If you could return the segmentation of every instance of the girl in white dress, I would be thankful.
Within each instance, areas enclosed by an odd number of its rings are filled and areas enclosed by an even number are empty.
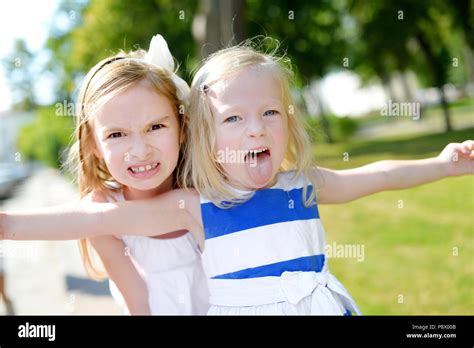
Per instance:
[[[174,73],[174,63],[165,40],[158,35],[151,42],[149,52],[139,51],[109,57],[98,63],[85,78],[79,96],[82,108],[77,116],[76,142],[71,150],[69,161],[76,173],[83,202],[113,202],[153,197],[177,187],[177,167],[181,159],[181,146],[183,142],[183,116],[180,110],[185,105],[189,92],[188,85]],[[128,314],[206,314],[208,307],[208,293],[197,244],[192,234],[185,230],[177,231],[165,236],[158,236],[114,235],[114,230],[107,230],[108,235],[81,240],[81,250],[86,270],[94,279],[109,278],[112,295]]]

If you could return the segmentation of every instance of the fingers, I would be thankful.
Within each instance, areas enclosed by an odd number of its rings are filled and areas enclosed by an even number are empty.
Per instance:
[[[456,152],[461,156],[467,158],[474,159],[474,141],[472,140],[467,140],[461,143],[451,143],[452,150]]]
[[[473,150],[474,148],[474,140],[467,140],[465,141],[460,144],[471,150]]]
[[[472,140],[467,140],[462,143],[461,144],[461,148],[462,154],[466,155],[466,157],[473,159],[474,159],[474,141]]]

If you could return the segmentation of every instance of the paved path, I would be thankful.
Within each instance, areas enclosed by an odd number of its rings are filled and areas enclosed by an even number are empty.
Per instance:
[[[13,303],[15,314],[21,315],[111,314],[121,314],[121,310],[112,299],[106,282],[96,282],[88,278],[83,268],[77,241],[35,241],[27,242],[4,241],[1,250],[4,257],[6,276],[6,290]],[[40,169],[20,186],[16,190],[12,198],[0,202],[0,210],[16,210],[43,207],[70,202],[78,199],[78,195],[73,185],[62,176],[58,171],[51,169]],[[5,314],[5,309],[2,302],[0,306],[0,314]]]

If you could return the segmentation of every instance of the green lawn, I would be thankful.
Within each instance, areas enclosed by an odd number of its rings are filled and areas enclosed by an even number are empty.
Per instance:
[[[326,232],[327,244],[358,244],[364,246],[364,259],[361,263],[354,258],[331,258],[329,262],[332,271],[348,289],[365,314],[474,314],[474,176],[447,179],[408,190],[383,192],[345,205],[320,206],[320,213]],[[455,142],[474,137],[474,128],[447,134],[433,134],[414,137],[401,137],[372,141],[355,141],[348,143],[329,145],[315,145],[314,152],[319,165],[339,169],[355,167],[382,159],[411,159],[435,156],[450,142]],[[349,161],[343,161],[343,152],[349,153]],[[399,208],[400,201],[404,207]]]

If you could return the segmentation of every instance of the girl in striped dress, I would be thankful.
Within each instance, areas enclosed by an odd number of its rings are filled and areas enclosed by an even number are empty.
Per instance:
[[[210,295],[210,314],[300,314],[337,315],[360,314],[360,310],[346,290],[329,271],[324,251],[324,230],[318,213],[318,204],[344,203],[379,191],[408,188],[450,176],[472,174],[474,170],[473,140],[449,145],[437,157],[410,161],[381,161],[351,170],[337,171],[313,166],[311,145],[290,93],[290,71],[287,59],[259,52],[246,44],[222,50],[209,57],[196,74],[191,90],[187,132],[188,137],[182,181],[186,188],[172,190],[150,200],[84,205],[51,209],[38,213],[0,214],[0,236],[9,239],[71,239],[102,234],[109,230],[121,235],[134,233],[148,235],[185,229],[193,232],[199,244]]]

